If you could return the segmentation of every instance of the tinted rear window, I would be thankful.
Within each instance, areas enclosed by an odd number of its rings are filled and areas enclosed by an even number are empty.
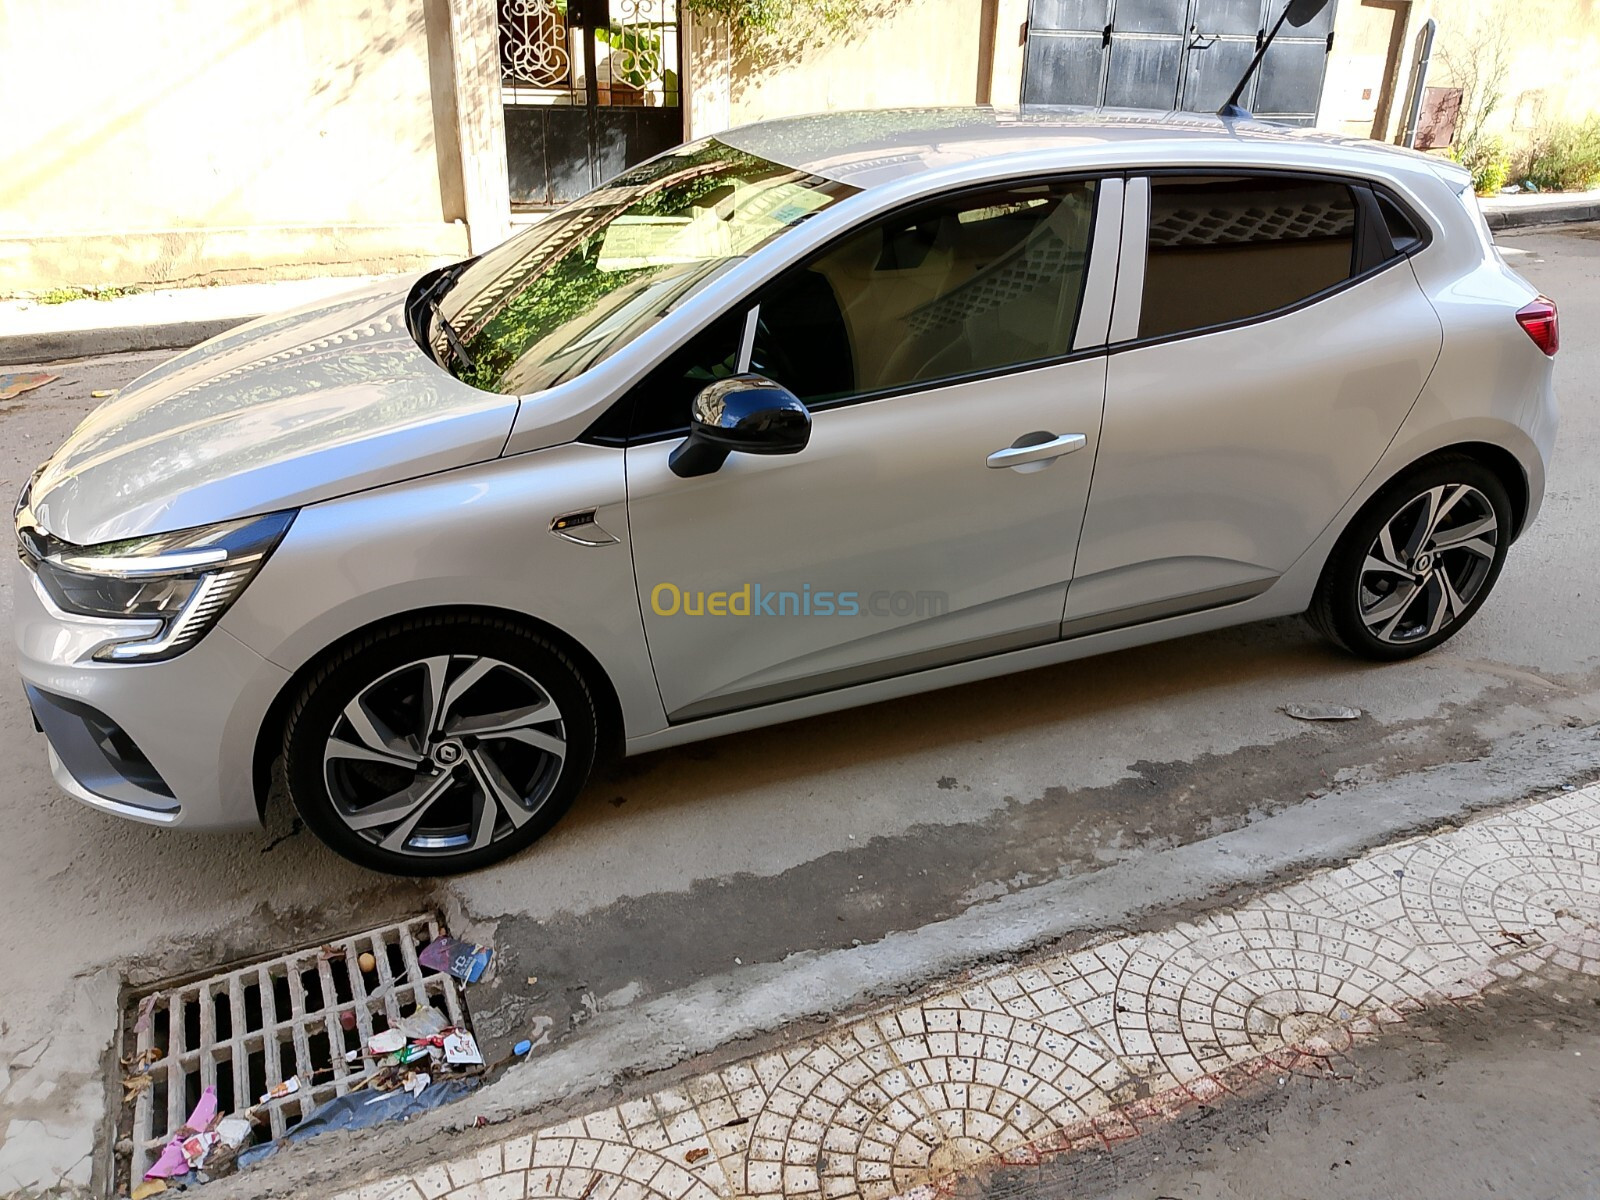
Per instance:
[[[1140,338],[1194,331],[1266,314],[1295,304],[1348,279],[1352,273],[1355,243],[1356,202],[1349,187],[1336,182],[1274,177],[1156,177],[1152,182],[1149,247],[1139,332]]]
[[[1423,240],[1422,234],[1410,216],[1403,211],[1395,201],[1382,192],[1375,190],[1375,196],[1386,225],[1395,252],[1404,254],[1420,246]]]

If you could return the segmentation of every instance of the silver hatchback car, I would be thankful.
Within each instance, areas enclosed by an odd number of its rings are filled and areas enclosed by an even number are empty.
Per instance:
[[[61,787],[99,809],[158,825],[231,830],[259,821],[276,759],[304,822],[340,854],[378,870],[429,875],[479,867],[523,848],[559,820],[602,755],[641,751],[1243,622],[1307,612],[1316,627],[1356,655],[1394,660],[1432,649],[1473,617],[1539,506],[1558,419],[1551,385],[1557,311],[1499,259],[1462,169],[1422,155],[1238,119],[966,110],[845,113],[760,123],[677,148],[624,174],[477,259],[243,327],[162,364],[94,413],[41,468],[19,500],[16,632],[22,675]]]

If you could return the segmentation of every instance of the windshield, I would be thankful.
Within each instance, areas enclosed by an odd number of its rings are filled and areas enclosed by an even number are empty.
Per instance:
[[[487,391],[524,395],[571,379],[625,345],[727,267],[792,226],[858,189],[748,154],[711,138],[682,147],[626,172],[495,249],[466,269],[440,300],[438,319],[423,321],[434,358],[464,381]],[[447,343],[450,329],[459,339],[470,366]]]

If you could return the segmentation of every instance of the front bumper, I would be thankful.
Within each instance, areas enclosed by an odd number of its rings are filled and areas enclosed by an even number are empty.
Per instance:
[[[265,716],[289,675],[219,628],[212,629],[197,645],[171,661],[140,664],[103,664],[88,659],[99,638],[94,623],[62,613],[49,603],[30,572],[18,561],[13,566],[14,628],[18,664],[36,719],[46,732],[53,775],[66,792],[101,810],[149,824],[211,830],[242,830],[259,824],[253,769],[256,741]]]

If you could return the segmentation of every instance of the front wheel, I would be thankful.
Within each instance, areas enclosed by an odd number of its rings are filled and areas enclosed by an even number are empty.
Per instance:
[[[1390,662],[1420,654],[1442,643],[1464,626],[1487,598],[1502,568],[1512,535],[1512,512],[1506,489],[1494,473],[1475,460],[1450,455],[1399,477],[1369,502],[1342,537],[1324,571],[1308,617],[1317,629],[1356,655]]]
[[[593,766],[597,742],[594,701],[581,672],[559,648],[506,619],[441,614],[413,618],[338,651],[306,682],[284,730],[284,769],[291,800],[307,826],[335,851],[362,866],[395,875],[442,875],[480,868],[515,854],[551,828],[572,804]]]

